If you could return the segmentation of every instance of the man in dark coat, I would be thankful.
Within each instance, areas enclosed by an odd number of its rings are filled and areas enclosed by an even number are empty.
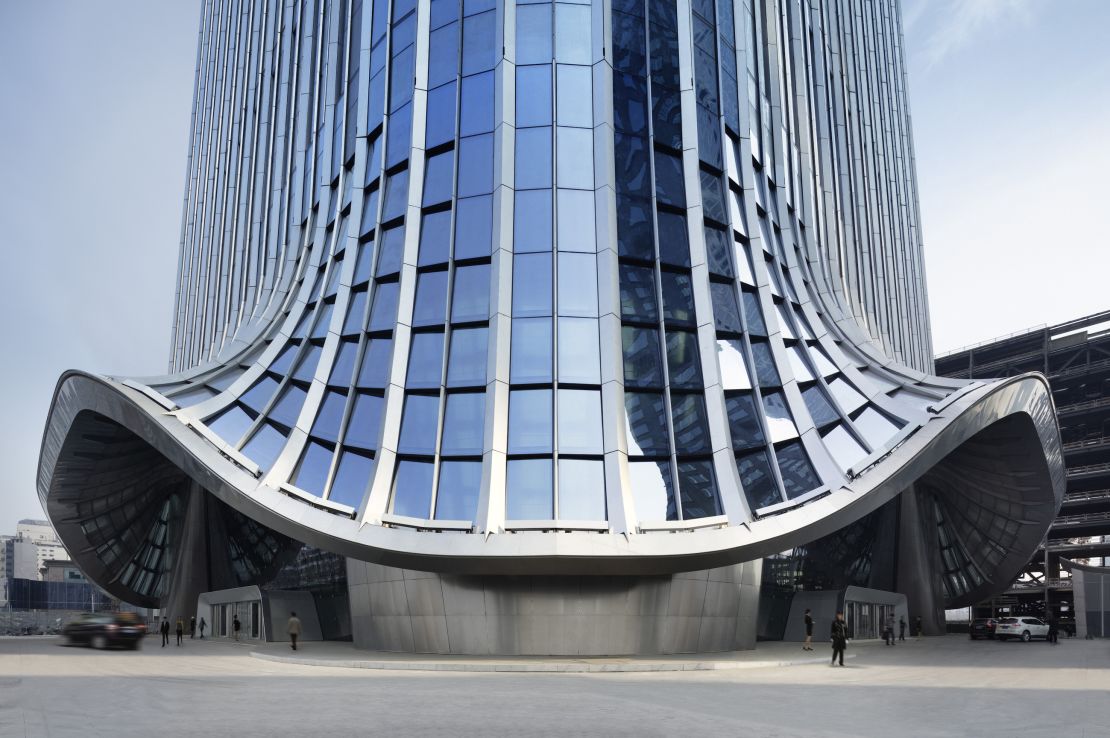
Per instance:
[[[842,612],[838,612],[834,620],[831,625],[830,633],[832,646],[832,659],[831,666],[836,665],[839,656],[839,665],[844,666],[844,652],[847,646],[848,634],[848,628]]]
[[[812,639],[814,622],[811,614],[811,610],[807,608],[804,615],[805,633],[805,639],[803,647],[803,650],[812,651]]]
[[[1058,621],[1054,618],[1050,617],[1047,622],[1049,629],[1048,631],[1047,642],[1054,644],[1054,645],[1058,643],[1058,638],[1059,626]]]
[[[164,616],[162,622],[160,626],[160,631],[162,638],[162,647],[165,647],[168,643],[169,640],[170,626],[167,619]]]
[[[899,641],[905,641],[906,622],[904,616],[900,616],[899,621]]]

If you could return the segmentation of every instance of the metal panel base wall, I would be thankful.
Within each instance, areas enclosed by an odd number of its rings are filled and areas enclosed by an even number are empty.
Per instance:
[[[348,575],[355,646],[379,651],[481,655],[558,655],[597,656],[719,652],[754,648],[762,561],[666,576],[470,576],[446,575],[395,568],[348,559]]]

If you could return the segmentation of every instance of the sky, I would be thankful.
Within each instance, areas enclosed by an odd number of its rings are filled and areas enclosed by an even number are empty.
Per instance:
[[[35,489],[36,464],[45,417],[57,379],[68,368],[131,376],[163,373],[168,359],[199,13],[199,0],[41,0],[30,3],[0,2],[0,151],[0,347],[0,408],[0,534],[13,532],[18,518],[42,516]],[[937,353],[1041,324],[1051,324],[1110,308],[1110,255],[1110,60],[1101,38],[1110,24],[1110,3],[1103,0],[903,0],[905,40],[934,343]]]

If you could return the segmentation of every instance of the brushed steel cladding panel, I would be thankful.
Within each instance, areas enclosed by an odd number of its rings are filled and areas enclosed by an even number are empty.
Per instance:
[[[210,498],[221,541],[240,555],[234,581],[259,581],[300,541],[382,566],[351,583],[366,606],[355,627],[377,627],[377,641],[438,650],[445,641],[439,624],[414,631],[410,613],[456,623],[468,639],[573,649],[563,625],[533,618],[639,618],[621,649],[683,648],[726,641],[724,615],[736,584],[742,610],[755,580],[736,582],[734,565],[805,544],[859,520],[912,487],[921,515],[942,514],[945,530],[907,524],[923,580],[951,607],[1004,586],[1042,538],[1060,504],[1064,477],[1051,397],[1040,375],[971,382],[930,377],[931,347],[899,8],[895,0],[591,0],[585,4],[408,0],[208,0],[203,4],[169,376],[126,379],[69,371],[59,381],[42,443],[37,490],[61,537],[93,579],[124,599],[150,601],[168,596],[174,541],[186,540],[185,488]],[[646,577],[610,591],[585,576]],[[516,576],[479,592],[466,576]],[[943,567],[945,547],[968,553]],[[597,632],[624,632],[610,619]]]
[[[348,582],[387,580],[387,584],[404,584],[410,594],[402,611],[390,587],[374,589],[376,585],[350,584],[355,646],[376,650],[423,653],[586,656],[721,652],[753,647],[761,562],[757,561],[711,570],[663,576],[627,577],[462,576],[422,573],[423,579],[411,580],[409,571],[348,559]],[[413,598],[413,586],[418,580],[425,593]]]

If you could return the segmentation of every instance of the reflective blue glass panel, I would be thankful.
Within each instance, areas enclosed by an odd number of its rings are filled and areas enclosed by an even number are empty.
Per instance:
[[[380,430],[381,414],[384,401],[382,397],[365,393],[356,393],[354,400],[354,404],[344,439],[344,443],[367,449],[372,449],[376,447]]]
[[[550,251],[552,247],[552,194],[550,189],[527,191],[516,191],[515,196],[514,225],[514,253]]]
[[[641,456],[670,455],[670,446],[664,396],[660,393],[636,392],[625,392],[625,405],[627,421],[626,436],[629,456]]]
[[[415,327],[444,324],[446,315],[447,285],[448,271],[423,272],[418,277],[412,323]]]
[[[491,250],[492,234],[492,197],[484,196],[457,200],[456,230],[454,258],[458,260],[488,256]]]
[[[441,455],[478,455],[482,453],[484,426],[485,405],[486,399],[484,393],[454,393],[447,396],[441,451]]]
[[[759,450],[738,457],[737,465],[742,485],[750,506],[753,510],[780,502],[782,499],[770,465],[766,450]]]
[[[551,320],[547,318],[524,318],[512,320],[510,381],[514,383],[529,383],[550,382],[552,377],[552,327]]]
[[[392,350],[392,340],[387,338],[377,338],[370,340],[365,351],[356,384],[360,387],[367,388],[384,388],[388,380]]]
[[[413,333],[406,384],[407,388],[435,388],[440,386],[443,350],[443,333]]]
[[[441,520],[475,520],[481,484],[482,464],[477,461],[445,461],[440,464],[440,468],[436,503],[435,518]]]
[[[677,507],[674,492],[674,482],[669,461],[629,461],[629,475],[635,506],[636,515],[639,520],[655,522],[678,519]]]
[[[418,266],[424,266],[443,263],[447,262],[449,255],[451,219],[451,210],[424,214],[419,247]]]
[[[490,295],[489,274],[490,268],[488,264],[479,264],[459,267],[455,270],[452,313],[452,322],[488,321],[489,315],[489,299]]]
[[[590,460],[561,458],[558,463],[559,476],[558,517],[563,520],[606,520],[604,464],[602,460]]]
[[[552,463],[550,459],[510,459],[507,464],[506,503],[506,518],[510,520],[551,520],[554,516],[552,486]]]
[[[337,470],[330,489],[328,499],[357,509],[360,505],[369,485],[374,470],[374,460],[367,456],[345,450],[341,455]]]
[[[346,393],[333,390],[329,390],[325,394],[311,432],[313,436],[334,442],[338,440],[339,427],[346,404]]]
[[[640,328],[626,325],[622,330],[624,377],[625,386],[643,388],[662,387],[664,383],[658,331],[652,328]]]
[[[595,254],[558,253],[559,274],[564,276],[558,281],[558,315],[565,316],[598,317],[597,278],[597,266]]]
[[[272,424],[263,422],[242,449],[242,453],[265,471],[270,469],[284,446],[286,439],[285,433]]]
[[[711,460],[698,460],[696,461],[680,461],[677,466],[682,509],[684,519],[693,519],[716,516],[722,514]]]
[[[666,331],[666,338],[668,365],[671,386],[675,388],[699,390],[704,386],[701,372],[700,355],[696,333],[681,331]]]
[[[603,454],[602,438],[601,395],[597,390],[586,390],[558,389],[559,428],[558,435],[560,453]]]
[[[600,364],[598,322],[595,318],[560,318],[558,324],[559,337],[558,348],[559,381],[563,383],[600,384]]]
[[[427,519],[430,513],[434,464],[430,462],[403,460],[398,463],[394,485],[392,510],[393,514],[421,519]]]
[[[488,330],[485,326],[476,328],[456,329],[451,333],[450,352],[448,365],[447,382],[448,387],[483,386],[486,380],[486,363],[488,348],[487,342]]]
[[[514,255],[513,270],[512,313],[514,317],[551,316],[552,312],[552,291],[551,256],[547,253]]]
[[[228,443],[235,446],[253,422],[253,418],[240,404],[234,404],[214,419],[206,420],[207,427]]]
[[[508,451],[512,454],[550,453],[552,449],[552,390],[514,390],[510,392],[509,411]]]
[[[315,496],[322,496],[333,456],[333,449],[329,446],[315,442],[309,442],[302,456],[293,481],[293,485]]]
[[[268,417],[288,427],[293,427],[296,423],[307,394],[306,390],[295,384],[290,384],[285,389],[269,413]]]
[[[405,400],[398,452],[407,454],[433,455],[436,441],[439,405],[439,397],[409,394]]]
[[[800,441],[792,441],[775,449],[779,467],[787,497],[791,499],[821,486],[821,483]]]

